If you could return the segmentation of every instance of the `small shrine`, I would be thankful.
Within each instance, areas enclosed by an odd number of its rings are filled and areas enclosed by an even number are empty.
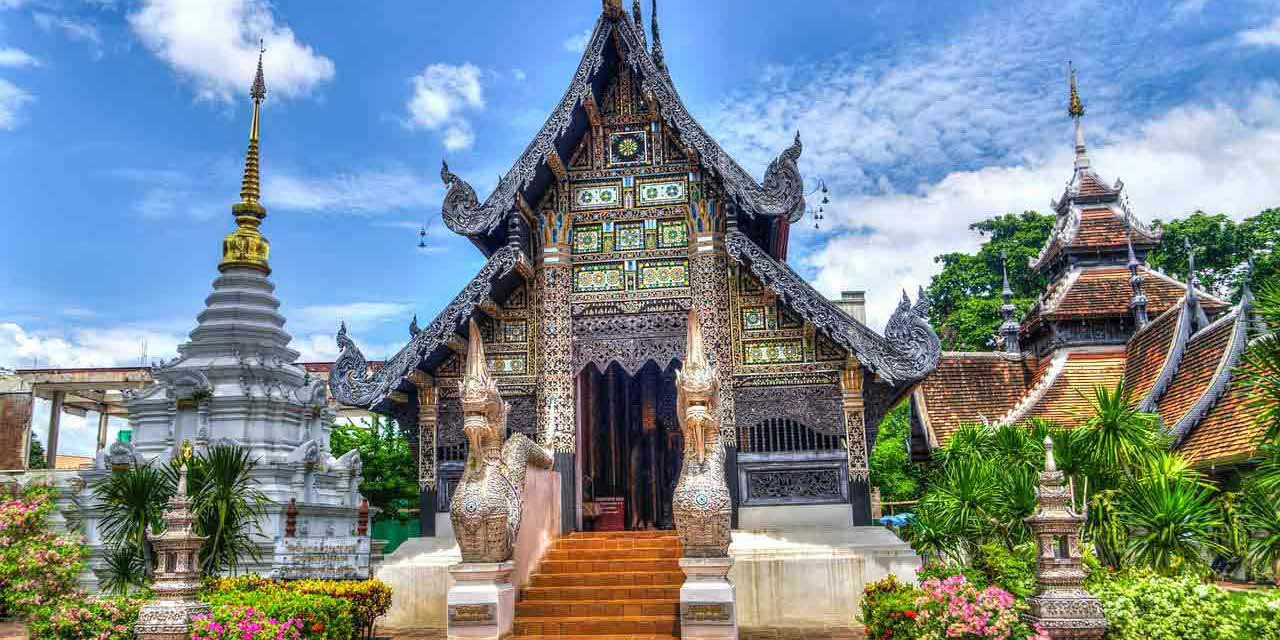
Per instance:
[[[1085,517],[1072,511],[1070,506],[1071,490],[1065,481],[1065,474],[1056,468],[1052,438],[1046,437],[1044,444],[1046,455],[1044,471],[1040,475],[1037,493],[1039,505],[1035,514],[1025,520],[1032,530],[1037,543],[1036,595],[1028,599],[1030,609],[1026,617],[1028,623],[1041,626],[1052,638],[1102,638],[1108,626],[1100,600],[1084,590],[1085,571],[1081,559],[1079,532]]]
[[[206,536],[197,535],[194,530],[195,516],[191,509],[192,502],[187,493],[187,465],[192,455],[190,442],[184,442],[176,492],[169,500],[163,518],[166,526],[162,534],[154,535],[149,532],[147,537],[153,547],[157,563],[153,591],[156,597],[141,608],[136,630],[139,640],[185,640],[189,635],[193,616],[210,613],[210,607],[196,598],[201,578],[199,551]]]

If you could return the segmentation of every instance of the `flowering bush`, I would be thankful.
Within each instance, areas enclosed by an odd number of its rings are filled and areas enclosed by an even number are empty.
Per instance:
[[[132,640],[140,608],[146,599],[142,597],[127,597],[105,598],[76,594],[55,605],[43,607],[33,615],[29,628],[29,634],[33,638],[64,640]]]
[[[915,601],[922,593],[919,589],[899,581],[895,575],[891,574],[887,577],[871,584],[865,589],[861,605],[861,619],[864,626],[864,633],[869,640],[886,640],[890,638],[902,640],[916,637],[916,623],[917,615]]]
[[[1224,640],[1237,638],[1280,639],[1280,617],[1277,612],[1280,602],[1273,594],[1233,594],[1212,584],[1206,584],[1191,576],[1169,578],[1143,572],[1124,572],[1101,576],[1090,585],[1090,591],[1101,599],[1110,625],[1108,640]]]
[[[207,579],[204,587],[207,592],[230,591],[246,592],[280,590],[303,594],[326,596],[346,601],[350,604],[351,625],[360,636],[371,638],[376,620],[390,608],[392,589],[379,580],[326,580],[312,579],[292,581],[273,580],[255,575]]]
[[[30,615],[40,607],[52,604],[76,591],[76,578],[83,568],[87,551],[78,538],[53,532],[48,521],[55,507],[52,488],[33,486],[15,493],[0,489],[0,615]]]
[[[992,638],[1004,640],[1050,640],[1040,629],[1031,629],[1018,618],[1024,607],[1008,592],[995,586],[980,589],[961,574],[943,579],[930,578],[921,585],[922,594],[915,601],[918,613],[915,620],[920,640],[942,640],[946,638],[976,639],[981,638]]]
[[[213,620],[224,627],[235,624],[245,615],[243,608],[250,607],[258,614],[266,618],[284,621],[295,618],[299,623],[299,637],[314,640],[350,640],[353,632],[352,606],[349,602],[330,596],[295,592],[277,585],[272,584],[256,590],[228,590],[206,591],[202,598],[213,607]]]
[[[300,619],[292,617],[281,620],[270,616],[251,606],[224,606],[218,608],[213,615],[205,614],[193,617],[191,640],[273,640],[300,639],[304,637],[301,631],[303,624]]]

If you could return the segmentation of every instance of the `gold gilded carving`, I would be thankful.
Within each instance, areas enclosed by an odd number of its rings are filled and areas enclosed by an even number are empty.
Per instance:
[[[727,557],[730,536],[731,500],[725,475],[726,451],[716,409],[721,395],[719,370],[707,360],[701,323],[697,311],[691,311],[689,316],[686,361],[677,376],[677,414],[685,441],[683,464],[673,497],[673,514],[676,528],[686,557]]]

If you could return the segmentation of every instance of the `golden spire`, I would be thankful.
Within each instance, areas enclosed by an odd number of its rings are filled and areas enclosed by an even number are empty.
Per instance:
[[[1085,108],[1078,94],[1075,68],[1071,62],[1069,62],[1069,74],[1070,96],[1068,114],[1073,118],[1078,118],[1085,115]]]
[[[1085,144],[1082,119],[1085,113],[1085,107],[1078,94],[1076,79],[1076,71],[1073,64],[1069,60],[1069,80],[1070,92],[1068,112],[1074,123],[1075,137],[1075,169],[1080,170],[1086,170],[1090,167],[1090,163]]]
[[[232,268],[253,268],[269,275],[270,269],[268,264],[269,242],[258,230],[267,210],[259,203],[260,194],[259,149],[260,109],[266,94],[262,55],[265,51],[260,41],[259,57],[256,75],[250,91],[253,107],[249,140],[246,156],[239,201],[231,208],[237,224],[237,229],[223,239],[223,259],[219,265],[220,272]]]

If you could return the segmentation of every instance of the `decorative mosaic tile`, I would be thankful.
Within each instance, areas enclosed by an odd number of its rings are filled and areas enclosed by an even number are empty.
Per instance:
[[[682,219],[657,220],[658,234],[658,246],[662,248],[685,247],[689,246],[689,229],[686,221]]]
[[[602,224],[587,224],[585,225],[575,225],[572,230],[572,252],[576,254],[597,253],[603,251],[602,238]]]
[[[803,362],[803,341],[799,340],[788,341],[751,342],[744,345],[744,359],[747,364],[760,364],[793,363]]]
[[[617,291],[624,290],[625,286],[623,274],[623,265],[618,263],[580,265],[574,267],[574,274],[573,291],[578,292]]]
[[[573,209],[578,210],[604,209],[621,207],[621,184],[611,184],[609,185],[595,185],[578,187],[574,189],[573,202]]]
[[[682,287],[689,286],[688,260],[659,260],[640,263],[638,267],[638,277],[637,288],[643,290]]]
[[[610,134],[607,153],[610,166],[644,164],[647,160],[647,133],[643,131],[631,131]]]
[[[614,225],[614,250],[622,251],[627,250],[636,250],[645,248],[644,226],[642,222],[623,223],[619,222]]]
[[[523,343],[527,340],[528,330],[527,322],[523,320],[508,320],[502,322],[502,341],[508,343]]]
[[[742,328],[745,330],[762,330],[767,328],[767,316],[765,307],[750,307],[742,309]]]
[[[495,375],[522,375],[527,373],[527,358],[523,355],[509,355],[502,354],[487,357],[487,365],[490,372]]]
[[[688,202],[688,189],[687,182],[682,179],[656,182],[641,183],[637,188],[639,206],[648,206]]]

